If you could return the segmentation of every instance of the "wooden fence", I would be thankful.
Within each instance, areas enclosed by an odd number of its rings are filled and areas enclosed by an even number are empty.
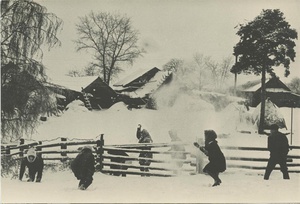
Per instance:
[[[60,138],[60,141],[55,143],[43,144],[43,142],[34,142],[25,144],[25,142],[22,138],[19,145],[14,145],[2,146],[1,151],[1,156],[13,156],[17,159],[22,159],[28,148],[35,147],[38,153],[41,154],[44,160],[59,160],[63,162],[74,158],[81,151],[77,148],[86,145],[93,145],[97,165],[96,169],[103,173],[119,176],[120,175],[124,176],[129,175],[152,176],[158,176],[165,177],[174,176],[179,173],[182,174],[195,174],[198,160],[196,156],[189,151],[172,151],[171,147],[175,145],[184,145],[186,149],[193,148],[191,144],[178,143],[174,142],[170,143],[158,143],[136,144],[110,145],[105,145],[103,136],[102,134],[100,140],[69,141],[65,138]],[[268,148],[256,147],[244,147],[220,146],[224,152],[226,157],[228,169],[233,168],[238,168],[260,170],[265,169],[269,156]],[[289,172],[300,172],[300,146],[291,146],[291,150],[288,155],[287,164],[289,168]],[[139,161],[146,159],[139,156],[141,153],[152,153],[154,158],[146,158],[152,162],[150,166],[139,165]],[[186,155],[186,159],[173,159],[170,155],[177,153]],[[179,168],[175,165],[181,162],[183,167]],[[150,172],[141,171],[142,168],[147,168]]]

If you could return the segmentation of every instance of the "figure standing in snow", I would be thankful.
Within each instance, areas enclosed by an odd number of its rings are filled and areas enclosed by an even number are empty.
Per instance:
[[[43,160],[41,156],[37,154],[34,148],[30,148],[27,152],[27,156],[21,160],[21,165],[19,177],[20,182],[21,181],[23,177],[25,171],[25,167],[28,167],[29,171],[29,179],[26,181],[30,182],[34,182],[36,174],[37,174],[36,181],[37,182],[41,182],[43,169],[44,168],[44,164]]]
[[[185,152],[185,148],[184,145],[180,144],[172,144],[170,151],[172,152],[171,154],[171,158],[177,160],[185,160],[186,158],[186,154],[182,152]],[[182,140],[177,136],[177,132],[175,130],[171,130],[168,132],[171,139],[171,142],[179,142]],[[184,162],[182,161],[176,161],[176,167],[177,169],[175,173],[178,173],[179,168],[181,168],[182,167]]]
[[[108,150],[108,154],[122,156],[126,156],[126,157],[130,156],[124,151],[116,150]],[[114,163],[119,163],[123,164],[126,163],[126,159],[117,157],[115,158],[111,158],[111,160],[110,161]],[[126,170],[129,168],[122,166],[116,165],[112,165],[111,164],[110,169],[115,169]],[[122,173],[114,172],[112,173],[111,174],[111,175],[118,176],[122,175],[122,177],[126,177],[126,173]]]
[[[71,168],[75,176],[78,180],[80,180],[78,187],[80,190],[84,190],[88,188],[88,186],[92,183],[93,179],[93,175],[95,171],[95,160],[94,156],[92,152],[92,148],[88,146],[84,146],[81,151],[76,157],[71,164]]]
[[[278,125],[274,124],[270,126],[271,135],[268,138],[268,149],[270,152],[270,157],[265,171],[264,178],[266,180],[268,180],[271,173],[274,168],[275,168],[276,164],[280,165],[281,172],[283,173],[283,178],[285,179],[289,179],[288,169],[286,163],[287,155],[289,151],[289,146],[287,137],[282,133],[278,131],[279,127]]]
[[[217,136],[217,135],[214,130],[206,130],[204,131],[205,137],[205,145],[206,146],[202,147],[196,142],[195,141],[194,145],[201,150],[204,154],[208,156],[209,163],[204,167],[203,172],[207,173],[208,174],[214,179],[214,184],[211,186],[216,186],[221,184],[221,179],[220,181],[219,174],[220,172],[224,172],[226,169],[226,161],[224,156],[216,140]]]
[[[136,135],[139,141],[139,143],[153,143],[153,141],[148,131],[144,129],[142,131],[141,126],[139,123],[137,130]],[[149,166],[151,164],[151,160],[143,159],[141,160],[139,160],[139,164],[143,166]],[[139,157],[152,158],[153,158],[153,154],[150,152],[143,152],[141,153],[140,153]],[[148,172],[149,172],[149,169],[145,167],[141,167],[141,171]],[[144,150],[151,150],[151,147],[145,147],[141,149]]]

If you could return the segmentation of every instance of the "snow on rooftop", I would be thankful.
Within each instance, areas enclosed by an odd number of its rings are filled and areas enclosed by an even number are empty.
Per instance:
[[[93,76],[77,77],[73,77],[65,76],[55,79],[51,79],[50,82],[51,83],[62,86],[68,89],[80,92],[81,92],[83,87],[83,89],[85,88],[95,80],[99,77],[97,76]]]
[[[133,98],[143,98],[146,94],[150,94],[152,93],[159,88],[159,86],[163,83],[165,78],[169,76],[171,74],[167,71],[158,71],[155,76],[147,83],[142,87],[138,89],[134,92],[131,92],[130,95]]]
[[[118,82],[113,85],[114,86],[125,86],[129,83],[141,76],[143,75],[149,71],[153,69],[158,69],[159,71],[159,69],[155,67],[150,69],[149,68],[145,69],[140,69],[134,72]]]
[[[287,92],[287,93],[291,92],[283,88],[266,88],[266,91],[269,92],[277,92],[275,93],[282,92]],[[243,91],[246,92],[254,92],[258,90],[260,87],[261,89],[261,85],[260,83],[256,85],[245,90]]]

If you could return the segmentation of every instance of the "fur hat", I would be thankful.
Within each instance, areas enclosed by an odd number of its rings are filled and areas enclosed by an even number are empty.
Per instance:
[[[215,131],[213,130],[205,130],[204,133],[208,140],[211,141],[216,139],[217,137],[217,135]]]
[[[34,148],[29,148],[31,149],[28,149],[27,153],[27,157],[28,161],[33,162],[36,158],[36,152]],[[33,157],[33,159],[30,159],[30,157]]]
[[[271,130],[278,130],[279,128],[280,127],[276,124],[272,124],[270,127]]]
[[[93,151],[93,148],[90,146],[86,146],[82,147],[81,151],[85,150],[89,150]]]

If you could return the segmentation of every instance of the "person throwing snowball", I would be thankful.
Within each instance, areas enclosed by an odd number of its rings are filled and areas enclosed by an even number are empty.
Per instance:
[[[219,179],[219,174],[220,172],[224,172],[226,169],[226,161],[224,156],[218,144],[216,139],[217,135],[214,130],[206,130],[204,131],[205,139],[205,145],[204,147],[200,146],[197,142],[194,143],[194,147],[195,146],[201,150],[206,156],[208,156],[209,163],[204,167],[203,172],[209,174],[214,180],[214,184],[211,186],[217,186],[221,184],[222,182],[220,178]]]

